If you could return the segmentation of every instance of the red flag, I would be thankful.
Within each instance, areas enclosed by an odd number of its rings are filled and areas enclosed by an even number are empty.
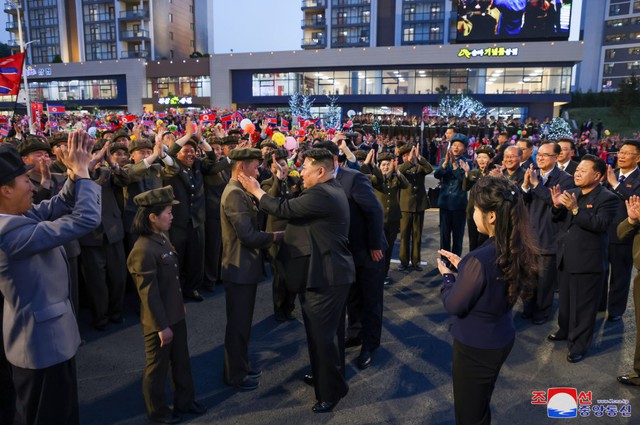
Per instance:
[[[205,113],[199,115],[199,120],[202,122],[210,122],[215,121],[216,117],[216,114],[214,113]]]
[[[225,113],[220,116],[222,123],[226,122],[230,122],[232,119],[234,115],[233,113]]]
[[[135,115],[129,114],[131,115],[122,116],[120,119],[123,125],[124,124],[135,122],[137,118],[137,116]]]
[[[24,58],[24,53],[18,54],[6,57],[0,59],[0,95],[17,95],[19,92],[20,84]]]
[[[66,111],[66,107],[62,105],[47,105],[47,113],[52,114],[56,114],[65,113]]]
[[[289,121],[283,118],[281,118],[281,128],[284,129],[288,131],[289,129],[289,125],[290,125]]]

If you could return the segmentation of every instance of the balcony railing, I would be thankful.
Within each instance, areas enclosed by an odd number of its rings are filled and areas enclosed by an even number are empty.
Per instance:
[[[122,59],[127,59],[142,58],[146,59],[150,58],[150,52],[148,51],[122,51],[120,57]]]
[[[324,18],[315,18],[313,19],[304,19],[301,21],[301,25],[303,28],[306,27],[312,27],[325,26],[326,24],[326,19]]]
[[[120,20],[148,20],[150,15],[148,10],[139,10],[137,11],[121,11],[119,15]]]
[[[29,10],[31,10],[39,8],[44,8],[57,7],[57,2],[54,0],[45,0],[33,1],[34,0],[30,1],[28,6]]]
[[[370,16],[366,15],[365,16],[347,17],[334,17],[332,25],[335,26],[347,26],[370,25]]]
[[[120,40],[124,41],[133,40],[146,40],[150,39],[149,35],[149,31],[143,30],[138,30],[136,31],[121,31],[120,34]]]
[[[5,3],[4,6],[4,12],[6,13],[13,14],[17,14],[17,10],[16,9],[13,5],[9,3]]]
[[[439,21],[444,19],[444,13],[407,13],[403,15],[403,22],[429,21]]]
[[[332,0],[332,6],[342,7],[361,6],[371,5],[371,0]]]
[[[13,48],[14,47],[19,47],[19,43],[18,40],[14,39],[9,39],[7,43],[8,46]]]
[[[12,22],[7,22],[6,25],[6,30],[9,31],[17,31],[18,29],[18,23],[14,21]]]
[[[303,38],[301,44],[303,48],[322,47],[322,48],[326,47],[326,37],[322,36],[323,37],[313,37]]]
[[[301,8],[303,9],[320,8],[326,8],[327,4],[326,0],[302,0],[302,4]]]
[[[114,20],[114,18],[113,14],[106,12],[104,13],[92,14],[86,15],[86,22],[91,22],[89,23],[98,22],[105,22],[109,21],[109,22]]]
[[[335,37],[335,35],[332,39],[332,47],[365,47],[370,45],[370,41],[369,36],[340,37]]]

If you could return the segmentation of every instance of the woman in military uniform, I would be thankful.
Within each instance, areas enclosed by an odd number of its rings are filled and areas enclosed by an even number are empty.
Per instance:
[[[194,390],[187,341],[184,304],[180,285],[178,259],[167,234],[172,222],[172,205],[177,204],[171,185],[141,193],[133,199],[138,208],[132,227],[133,232],[139,236],[128,258],[127,265],[136,285],[141,301],[141,321],[145,342],[146,361],[143,378],[143,395],[149,419],[156,423],[176,423],[181,420],[180,413],[200,415],[206,412],[206,408],[194,400]],[[173,412],[165,403],[165,383],[170,368],[174,392]]]

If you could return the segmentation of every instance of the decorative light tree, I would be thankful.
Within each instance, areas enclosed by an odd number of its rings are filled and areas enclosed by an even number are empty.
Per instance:
[[[331,96],[327,95],[329,102],[328,110],[324,121],[327,128],[339,128],[341,124],[341,117],[340,108],[337,104],[338,96]]]
[[[302,117],[304,119],[310,119],[314,117],[311,112],[311,108],[314,102],[308,95],[301,95],[295,91],[289,98],[289,105],[292,118],[295,119],[298,117]]]
[[[569,125],[565,120],[559,117],[554,117],[549,126],[547,138],[550,140],[558,140],[565,137],[572,138],[573,134]]]
[[[486,115],[486,109],[480,101],[464,95],[459,95],[457,96],[447,96],[442,98],[439,105],[439,115],[447,117],[470,117],[474,114],[481,116]]]

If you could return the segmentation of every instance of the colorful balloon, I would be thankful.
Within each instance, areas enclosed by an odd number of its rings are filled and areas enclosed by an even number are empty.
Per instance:
[[[286,140],[284,135],[281,133],[278,132],[273,134],[272,139],[278,146],[284,146]]]

